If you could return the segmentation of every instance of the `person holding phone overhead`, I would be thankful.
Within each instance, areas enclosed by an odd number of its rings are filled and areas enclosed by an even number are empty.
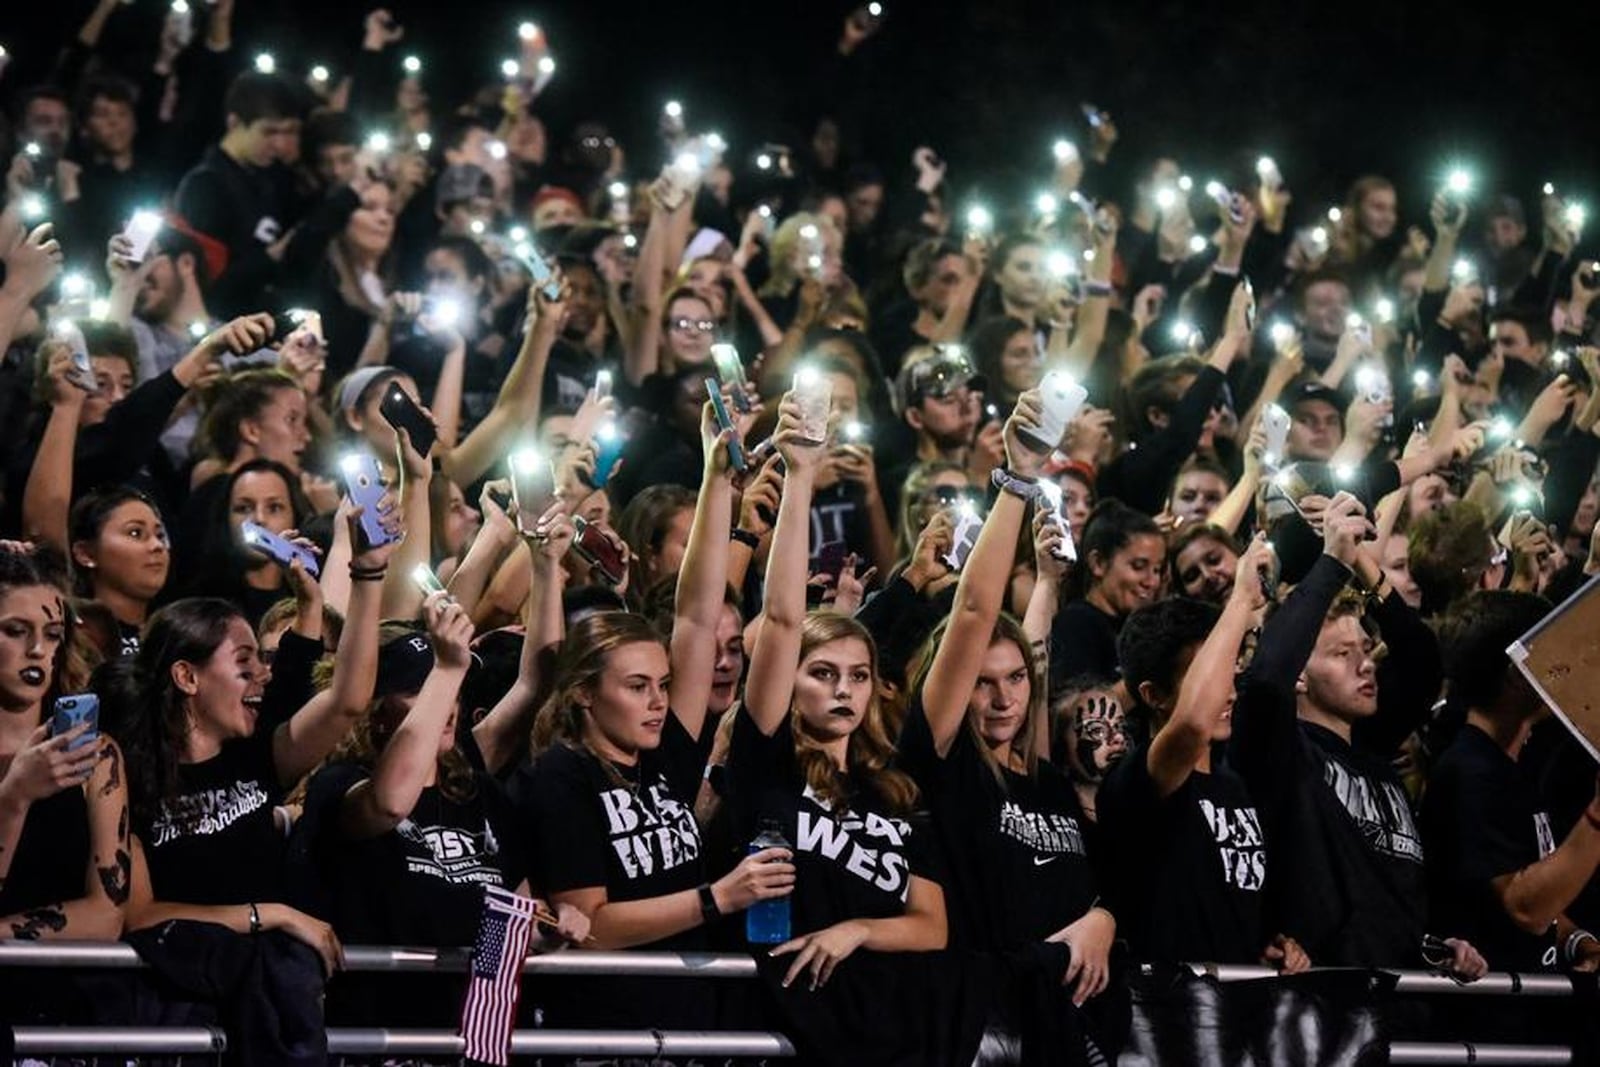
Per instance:
[[[129,851],[126,821],[128,797],[121,750],[90,715],[64,733],[54,730],[52,710],[60,698],[72,693],[86,712],[95,704],[95,695],[82,692],[89,675],[67,603],[63,561],[46,550],[0,541],[0,940],[81,939],[110,940],[120,936],[129,889]],[[0,1000],[10,1021],[91,1019],[72,979],[29,971],[0,972]]]
[[[793,874],[782,852],[770,849],[746,858],[720,879],[707,881],[705,847],[692,810],[714,736],[704,725],[714,689],[717,642],[726,593],[727,532],[731,525],[732,489],[724,445],[708,403],[701,420],[706,469],[679,574],[669,645],[643,616],[613,610],[588,615],[569,629],[555,659],[553,691],[536,716],[532,739],[534,761],[520,770],[513,785],[528,854],[534,858],[535,879],[555,907],[574,906],[590,919],[588,948],[704,951],[709,926],[762,900],[785,894]],[[601,986],[568,979],[545,995],[546,1019],[555,1025],[693,1028],[708,1025],[715,1015],[715,988],[692,978],[665,984],[631,978],[606,978]],[[524,533],[540,539],[554,534],[545,516]]]
[[[945,953],[948,935],[943,878],[932,833],[918,812],[919,792],[911,777],[892,766],[894,751],[878,693],[877,656],[871,634],[853,618],[829,612],[806,613],[811,496],[826,444],[806,437],[801,408],[792,392],[784,397],[774,438],[787,469],[770,555],[764,611],[751,657],[744,704],[735,713],[727,770],[736,833],[750,841],[766,826],[794,843],[792,864],[774,859],[767,866],[782,870],[785,894],[792,888],[789,927],[795,936],[758,957],[763,978],[809,1063],[970,1062],[982,1029],[983,1001]],[[930,1000],[951,1007],[950,1012],[926,1012]],[[708,431],[707,454],[720,449]]]
[[[1038,479],[1047,456],[1020,432],[1039,425],[1043,408],[1038,390],[1022,392],[1005,427],[1006,465],[992,476],[999,493],[960,575],[952,612],[927,641],[913,675],[913,694],[900,739],[900,763],[923,789],[950,866],[952,931],[957,945],[1000,955],[1017,992],[996,997],[997,1021],[1020,1032],[1030,1062],[1053,1048],[1075,1061],[1116,1045],[1119,1034],[1109,1022],[1103,1035],[1085,1032],[1083,1016],[1045,998],[1045,989],[1066,989],[1077,1008],[1107,990],[1116,921],[1099,901],[1085,845],[1085,819],[1070,780],[1049,762],[1049,725],[1043,665],[1020,623],[1002,612],[1007,582],[1030,504],[1039,504]]]

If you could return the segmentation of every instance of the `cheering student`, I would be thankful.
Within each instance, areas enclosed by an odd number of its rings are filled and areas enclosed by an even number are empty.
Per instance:
[[[1208,523],[1187,527],[1174,538],[1170,547],[1170,564],[1172,584],[1181,595],[1223,607],[1231,594],[1241,552],[1235,538],[1220,527]]]
[[[538,882],[555,906],[572,905],[589,918],[591,935],[585,947],[704,951],[708,926],[757,902],[788,893],[794,873],[783,850],[767,849],[745,859],[723,877],[707,883],[703,842],[692,809],[713,740],[704,723],[715,683],[716,641],[725,598],[727,529],[731,526],[732,484],[727,451],[708,404],[702,414],[705,473],[679,575],[670,644],[641,616],[612,610],[589,615],[570,628],[555,659],[553,691],[536,716],[532,740],[534,762],[518,772],[513,791]],[[691,979],[669,985],[612,978],[598,997],[570,982],[550,994],[546,1018],[574,1019],[587,1026],[706,1026],[714,1014],[714,990]]]
[[[825,449],[802,440],[799,407],[791,394],[784,398],[774,439],[787,468],[774,536],[765,599],[742,706],[736,713],[727,768],[736,823],[748,839],[774,828],[795,845],[784,886],[792,886],[790,925],[794,938],[772,948],[762,967],[783,1014],[815,1063],[906,1062],[919,1048],[927,1055],[950,1055],[977,1036],[968,1016],[933,1017],[917,1009],[929,997],[949,998],[957,988],[948,957],[916,961],[878,953],[925,953],[944,948],[948,938],[945,897],[933,856],[931,832],[914,817],[919,793],[911,778],[891,765],[894,753],[877,690],[876,651],[862,624],[840,614],[805,611],[811,496]]]
[[[153,615],[138,655],[108,682],[107,691],[124,707],[135,858],[127,922],[136,946],[153,966],[191,995],[212,996],[216,991],[183,965],[193,952],[237,952],[232,936],[281,932],[262,947],[281,966],[282,988],[266,994],[277,1010],[263,1015],[258,998],[229,1005],[236,1012],[250,1011],[249,1039],[320,1047],[325,1038],[317,998],[323,977],[339,966],[339,943],[328,925],[286,904],[285,835],[275,808],[291,787],[322,761],[347,734],[365,707],[373,682],[373,656],[359,646],[374,632],[382,582],[394,545],[365,548],[350,561],[352,587],[331,686],[297,709],[269,679],[250,627],[231,602],[201,598],[176,601]],[[385,525],[398,525],[393,509],[385,510]],[[279,663],[286,677],[298,673]]]
[[[299,489],[299,481],[288,468],[269,459],[256,459],[221,477],[224,484],[223,492],[212,500],[210,520],[199,543],[191,546],[193,570],[187,584],[187,594],[218,596],[232,601],[254,629],[265,614],[279,599],[297,592],[294,574],[277,565],[270,556],[244,541],[243,522],[252,522],[271,533],[293,540],[297,537],[296,531],[310,516],[310,506]]]
[[[60,734],[51,725],[56,698],[82,693],[88,676],[64,589],[64,571],[58,558],[31,547],[8,541],[0,545],[0,940],[80,939],[111,940],[120,936],[129,888],[127,794],[121,749],[92,722],[81,722]],[[82,1002],[72,982],[15,970],[0,978],[0,991],[8,1019],[63,1021],[63,1015],[83,1018],[92,1005]]]
[[[1265,627],[1240,687],[1228,757],[1249,785],[1277,857],[1274,894],[1283,926],[1321,963],[1346,966],[1411,967],[1423,962],[1427,924],[1422,846],[1407,796],[1389,758],[1428,712],[1438,691],[1441,671],[1438,644],[1432,632],[1385,582],[1375,561],[1360,545],[1373,529],[1359,500],[1342,491],[1329,502],[1323,515],[1324,552]],[[1427,959],[1460,977],[1477,978],[1487,971],[1483,958],[1466,939],[1449,939],[1427,949]],[[1373,592],[1371,612],[1388,654],[1377,664],[1377,639],[1363,627],[1361,601],[1340,595],[1353,574]]]
[[[900,739],[901,760],[923,787],[950,864],[951,908],[957,943],[989,951],[1016,952],[1044,942],[1066,946],[1055,958],[1043,954],[1054,980],[1069,987],[1077,1006],[1106,990],[1116,920],[1099,906],[1084,840],[1084,816],[1070,781],[1048,760],[1049,731],[1044,672],[1020,623],[1001,612],[1006,583],[1029,504],[1038,502],[1037,479],[1046,456],[1023,443],[1018,432],[1039,425],[1040,400],[1036,390],[1021,394],[1004,432],[1008,467],[996,470],[992,480],[1001,491],[962,570],[951,615],[930,640]],[[1034,1034],[1070,1057],[1085,1044],[1082,1036]],[[1038,1022],[1023,1018],[1024,1033]]]
[[[1600,798],[1593,797],[1566,837],[1557,844],[1549,818],[1519,757],[1535,723],[1549,715],[1545,703],[1510,663],[1505,651],[1547,615],[1551,604],[1535,594],[1480,590],[1467,596],[1445,620],[1449,690],[1467,703],[1466,722],[1431,771],[1421,813],[1432,914],[1440,926],[1469,935],[1492,969],[1525,972],[1563,968],[1585,973],[1600,967],[1600,942],[1566,914],[1600,867]]]
[[[1098,796],[1101,839],[1110,845],[1113,897],[1131,950],[1138,960],[1274,963],[1289,973],[1305,969],[1310,963],[1295,941],[1280,934],[1267,941],[1261,894],[1269,872],[1267,843],[1255,804],[1243,780],[1214,755],[1214,745],[1227,740],[1233,728],[1235,666],[1245,637],[1266,605],[1262,579],[1270,573],[1272,548],[1258,536],[1239,561],[1240,574],[1253,576],[1236,584],[1223,611],[1194,600],[1166,599],[1132,614],[1118,641],[1127,687],[1150,709],[1155,732],[1149,743],[1129,753],[1104,781]]]
[[[1152,518],[1111,498],[1099,502],[1090,516],[1078,548],[1081,564],[1067,576],[1075,594],[1055,617],[1050,636],[1049,675],[1053,686],[1070,677],[1087,673],[1116,676],[1120,673],[1117,650],[1119,628],[1132,612],[1153,601],[1159,592],[1166,549],[1164,537]]]

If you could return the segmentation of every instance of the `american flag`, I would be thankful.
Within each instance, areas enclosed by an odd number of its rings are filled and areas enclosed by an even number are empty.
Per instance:
[[[520,988],[520,975],[532,931],[535,901],[491,885],[485,891],[484,906],[471,962],[470,977],[461,1023],[461,1034],[465,1040],[465,1055],[467,1059],[506,1067]]]

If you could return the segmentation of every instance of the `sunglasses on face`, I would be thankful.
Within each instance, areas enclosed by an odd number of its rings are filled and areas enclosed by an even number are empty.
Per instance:
[[[708,334],[713,333],[717,327],[714,319],[694,319],[682,317],[670,321],[671,330],[683,332],[698,332]]]

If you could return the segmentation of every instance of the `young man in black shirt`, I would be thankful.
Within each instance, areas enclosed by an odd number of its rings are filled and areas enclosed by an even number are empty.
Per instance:
[[[277,75],[250,71],[236,77],[226,96],[227,131],[219,143],[207,149],[200,163],[183,177],[175,196],[176,213],[197,233],[225,247],[228,261],[211,293],[212,306],[223,316],[241,314],[270,304],[264,297],[274,284],[294,220],[290,215],[294,201],[292,172],[282,163],[297,142],[303,109],[292,86]]]
[[[886,374],[894,377],[898,372],[908,351],[920,345],[960,341],[967,327],[982,274],[957,245],[934,237],[915,246],[907,253],[902,273],[902,282],[911,302],[897,305],[881,318],[872,333],[871,340]]]
[[[1558,848],[1549,817],[1518,758],[1534,724],[1548,713],[1541,699],[1508,659],[1504,650],[1539,622],[1551,608],[1546,599],[1527,593],[1480,591],[1470,595],[1452,611],[1443,628],[1450,661],[1449,688],[1467,704],[1466,722],[1432,771],[1422,811],[1423,836],[1429,853],[1428,880],[1433,914],[1448,928],[1469,934],[1493,968],[1517,971],[1553,970],[1562,965],[1579,972],[1600,968],[1600,941],[1569,919],[1566,912],[1600,866],[1600,798],[1593,799]]]
[[[1415,967],[1421,963],[1427,921],[1422,848],[1407,795],[1388,759],[1428,713],[1438,689],[1441,671],[1437,643],[1431,631],[1385,582],[1376,562],[1360,545],[1373,529],[1359,500],[1341,491],[1324,511],[1324,553],[1266,626],[1240,688],[1228,759],[1244,778],[1262,814],[1275,859],[1271,899],[1284,929],[1302,942],[1319,964],[1372,967]],[[1478,978],[1488,969],[1479,953],[1464,939],[1450,939],[1449,972],[1464,978]],[[1370,614],[1389,653],[1379,667],[1376,638],[1363,627],[1363,602],[1342,594],[1353,573],[1374,593]]]
[[[1295,942],[1280,935],[1268,944],[1263,932],[1261,895],[1269,869],[1262,825],[1242,778],[1213,759],[1213,745],[1229,737],[1234,699],[1234,672],[1241,644],[1266,604],[1262,579],[1271,564],[1271,548],[1258,536],[1239,562],[1239,576],[1225,610],[1184,598],[1160,601],[1131,614],[1119,636],[1119,653],[1127,684],[1154,713],[1159,726],[1150,744],[1127,755],[1107,777],[1097,797],[1101,837],[1110,847],[1111,905],[1136,959],[1275,964],[1292,973],[1310,965]]]

